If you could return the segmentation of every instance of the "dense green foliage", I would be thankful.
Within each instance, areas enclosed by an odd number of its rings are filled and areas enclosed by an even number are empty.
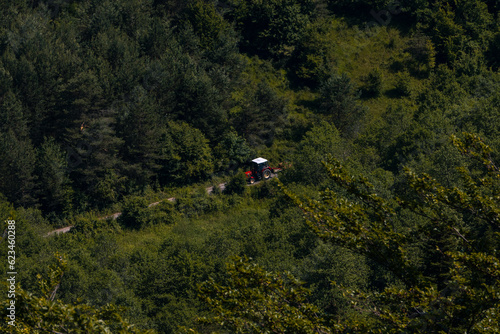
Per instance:
[[[383,290],[370,293],[352,291],[345,289],[353,305],[370,313],[378,320],[374,323],[345,323],[341,331],[353,328],[366,333],[398,333],[404,332],[453,333],[490,333],[499,331],[498,267],[500,260],[497,255],[500,209],[498,205],[499,170],[491,159],[491,149],[476,136],[466,134],[464,141],[454,137],[455,144],[463,154],[476,159],[483,168],[481,172],[476,168],[460,168],[462,183],[461,188],[444,186],[427,174],[420,176],[408,169],[405,171],[410,192],[407,198],[385,198],[378,196],[372,184],[364,177],[351,176],[336,160],[325,163],[330,176],[338,188],[334,190],[327,189],[323,191],[321,201],[302,200],[287,190],[283,190],[306,212],[308,225],[322,238],[361,254],[387,269],[396,279],[396,284],[386,286]],[[421,249],[421,258],[416,262],[414,252]],[[412,224],[408,224],[408,216],[413,216]],[[345,196],[339,196],[344,191]]]
[[[491,0],[419,1],[359,0],[226,0],[107,0],[93,1],[63,0],[13,1],[0,2],[0,227],[4,232],[6,219],[15,219],[19,332],[174,332],[419,333],[498,333],[498,274],[498,147],[500,143],[500,4]],[[285,167],[278,180],[247,186],[244,173],[250,160],[259,156],[269,159],[271,167]],[[5,259],[8,251],[5,232],[0,240],[0,256]],[[53,229],[73,225],[70,233],[48,234]],[[53,253],[61,253],[66,262],[54,267]],[[0,261],[1,272],[8,272],[6,261]],[[1,331],[13,330],[2,322]]]
[[[67,305],[58,300],[54,300],[66,267],[66,263],[62,257],[56,253],[58,264],[49,267],[48,280],[38,276],[41,296],[36,296],[20,288],[16,293],[17,308],[21,311],[17,318],[17,323],[14,328],[3,322],[0,328],[3,332],[16,333],[29,333],[33,334],[52,333],[99,333],[150,334],[154,331],[137,329],[126,321],[120,314],[123,310],[112,305],[106,305],[100,308],[96,308],[85,304]],[[8,301],[4,301],[4,309],[10,306]]]
[[[257,266],[248,263],[248,259],[236,258],[233,263],[228,264],[228,286],[223,286],[212,280],[203,283],[200,288],[201,295],[217,315],[212,318],[203,318],[198,321],[221,327],[232,332],[259,333],[267,332],[284,333],[288,332],[299,333],[309,333],[328,332],[327,328],[321,325],[322,320],[317,317],[318,308],[306,302],[307,291],[289,272],[277,275],[267,272]]]

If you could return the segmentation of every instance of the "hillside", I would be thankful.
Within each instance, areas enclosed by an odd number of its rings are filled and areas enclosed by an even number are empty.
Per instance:
[[[247,0],[116,0],[86,1],[70,0],[2,1],[0,29],[0,209],[3,235],[0,250],[4,259],[15,254],[16,328],[5,321],[0,328],[11,333],[213,333],[370,333],[495,333],[500,330],[498,255],[500,219],[498,153],[500,141],[500,4],[494,0],[419,1]],[[288,167],[277,178],[248,187],[244,174],[253,158],[260,156]],[[68,233],[54,235],[49,232],[73,225]],[[12,264],[4,260],[0,266],[6,274]]]

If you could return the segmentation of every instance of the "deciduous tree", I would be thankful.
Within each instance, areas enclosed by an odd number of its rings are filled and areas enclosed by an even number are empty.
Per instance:
[[[228,274],[226,282],[220,283],[210,280],[200,285],[199,290],[200,296],[210,307],[215,316],[198,319],[200,323],[218,328],[227,331],[238,333],[331,333],[329,329],[323,325],[323,321],[318,314],[319,310],[313,305],[307,302],[308,291],[289,273],[276,274],[266,271],[259,266],[253,264],[246,258],[235,257],[233,261],[227,264],[227,270]],[[184,333],[197,333],[197,330],[183,328]]]
[[[325,163],[328,173],[338,188],[325,190],[320,201],[300,199],[282,185],[283,190],[305,213],[308,225],[323,239],[364,255],[399,279],[399,283],[373,293],[345,290],[355,308],[370,312],[375,319],[375,323],[346,323],[354,332],[369,333],[399,333],[403,332],[452,333],[493,333],[500,330],[498,312],[500,305],[498,296],[500,292],[498,266],[500,262],[496,250],[499,244],[500,198],[498,194],[500,187],[500,171],[491,158],[492,150],[476,135],[464,134],[463,139],[453,137],[454,144],[460,152],[478,163],[478,169],[458,169],[462,176],[462,187],[445,187],[427,174],[418,175],[407,168],[406,173],[410,194],[401,199],[394,195],[385,198],[380,196],[366,177],[349,175],[340,162],[332,160]],[[415,245],[420,245],[430,258],[419,259],[414,257]],[[439,264],[431,263],[438,258]]]

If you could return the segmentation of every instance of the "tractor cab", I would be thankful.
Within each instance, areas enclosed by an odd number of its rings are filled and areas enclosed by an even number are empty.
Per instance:
[[[268,160],[260,157],[253,160],[252,159],[252,163],[251,170],[255,172],[256,173],[262,173],[263,170],[269,167]]]

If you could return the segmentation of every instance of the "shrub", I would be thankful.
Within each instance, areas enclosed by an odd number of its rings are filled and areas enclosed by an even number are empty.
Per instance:
[[[383,76],[381,71],[377,68],[373,70],[364,78],[365,84],[362,90],[364,94],[365,95],[371,97],[377,97],[381,94],[383,83]]]
[[[186,192],[180,196],[176,198],[175,205],[176,210],[181,213],[189,217],[196,216],[205,212],[209,211],[210,203],[210,199],[205,187],[199,187],[192,193]]]
[[[430,72],[436,65],[436,52],[433,44],[429,37],[420,35],[417,35],[410,40],[408,48],[407,47],[405,51],[412,56],[408,60],[408,66],[411,72],[416,75],[427,76]]]
[[[86,215],[84,216],[79,216],[75,217],[73,224],[73,228],[71,228],[71,233],[93,234],[100,230],[104,229],[111,230],[115,230],[119,228],[114,221],[111,221],[104,219],[91,215]]]
[[[275,188],[273,185],[274,182],[269,181],[271,182],[261,182],[256,188],[252,195],[256,198],[259,199],[267,199],[271,198],[275,196]]]
[[[407,96],[411,95],[411,82],[410,84],[411,78],[409,72],[405,71],[396,74],[396,78],[395,91],[398,95],[403,96]]]
[[[154,225],[155,224],[171,224],[175,223],[177,214],[173,203],[164,199],[163,201],[154,206],[148,208],[149,219],[149,223]]]
[[[148,211],[148,204],[145,198],[137,196],[130,196],[125,199],[123,208],[122,213],[118,220],[121,225],[128,228],[135,228],[137,229],[145,225],[150,219],[150,214]]]
[[[240,171],[236,174],[235,174],[227,184],[224,192],[227,194],[241,194],[245,191],[247,183],[246,179],[246,175],[241,171]]]

